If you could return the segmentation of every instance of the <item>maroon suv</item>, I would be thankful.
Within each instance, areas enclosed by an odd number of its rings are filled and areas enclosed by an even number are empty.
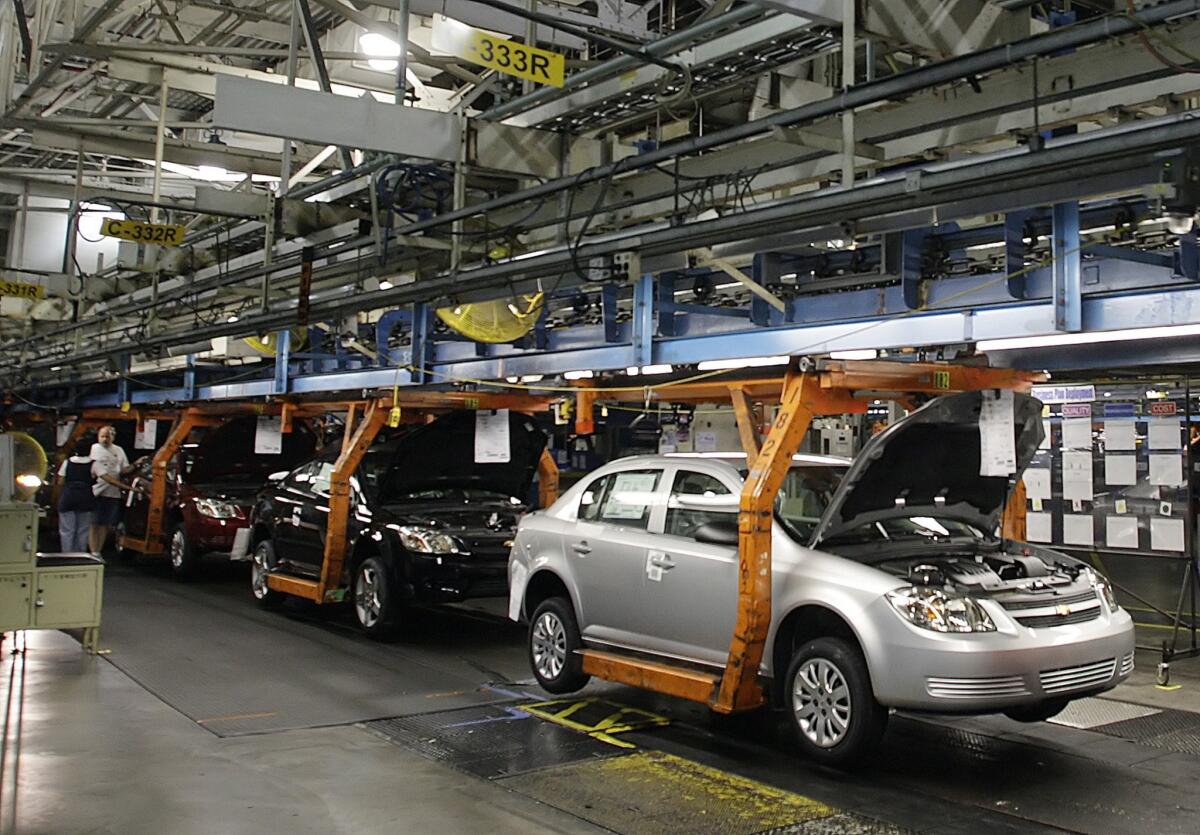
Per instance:
[[[163,531],[173,574],[182,579],[194,574],[204,553],[230,552],[239,529],[246,528],[256,492],[263,487],[271,473],[290,470],[314,455],[318,446],[318,435],[304,423],[296,422],[292,431],[283,435],[282,451],[277,454],[255,454],[256,417],[246,416],[233,419],[215,428],[196,430],[167,467],[167,505]],[[130,493],[123,521],[125,535],[141,539],[146,533],[151,465],[148,460],[134,473],[133,484],[146,486],[146,493]]]

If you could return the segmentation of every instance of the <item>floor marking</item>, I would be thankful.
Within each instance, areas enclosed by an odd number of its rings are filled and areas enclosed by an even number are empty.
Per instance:
[[[488,717],[444,725],[445,728],[457,728],[499,722],[506,722],[516,720],[531,718],[531,714],[520,709],[509,706],[503,707],[508,715]]]
[[[1178,690],[1182,688],[1182,685],[1178,684],[1170,685],[1157,685],[1156,683],[1155,688],[1162,691],[1169,691],[1167,692]]]
[[[576,699],[555,700],[521,705],[520,709],[535,716],[586,734],[596,739],[618,747],[631,749],[636,747],[631,743],[615,738],[616,734],[655,727],[663,727],[671,723],[668,718],[639,709],[602,699],[589,698],[580,700]],[[590,724],[571,718],[591,707],[599,707],[605,709],[603,716]]]
[[[248,720],[273,717],[277,715],[277,712],[265,712],[259,713],[223,716],[206,718],[206,719],[195,720],[197,724],[203,725],[215,722]]]
[[[461,690],[454,691],[450,691],[441,693],[434,693],[426,694],[425,698],[429,699],[464,695],[469,691]]]

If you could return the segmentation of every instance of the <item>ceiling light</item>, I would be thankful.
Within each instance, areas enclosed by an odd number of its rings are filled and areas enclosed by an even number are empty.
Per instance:
[[[374,32],[365,32],[359,39],[359,46],[366,55],[371,56],[367,63],[372,69],[383,72],[395,71],[399,63],[395,60],[387,60],[398,58],[402,52],[398,42],[380,33]]]
[[[515,376],[510,376],[505,378],[507,382],[513,384],[519,383],[520,378]]]
[[[227,177],[229,172],[224,168],[220,166],[206,165],[199,165],[197,168],[197,173],[200,179],[211,181],[220,181]]]
[[[871,360],[879,358],[877,349],[861,349],[857,350],[834,351],[830,353],[830,358],[836,360]]]
[[[387,280],[384,280],[379,282],[379,290],[389,290],[394,286],[392,282]]]
[[[722,370],[781,365],[787,364],[791,358],[787,356],[767,356],[742,359],[714,360],[700,362],[697,366],[698,371]]]
[[[564,373],[564,378],[568,380],[590,379],[594,377],[593,371],[589,370],[578,370],[576,371],[569,371]]]
[[[507,304],[507,308],[510,313],[515,316],[521,316],[521,312],[514,303],[510,302]]]
[[[635,366],[624,369],[627,375],[632,376],[638,376],[640,373],[640,368]]]
[[[235,314],[231,314],[227,319],[227,323],[235,323],[239,321],[239,317]]]
[[[643,375],[649,375],[668,374],[673,372],[673,366],[669,364],[658,364],[654,365],[642,366],[640,370]]]
[[[1135,340],[1193,336],[1200,335],[1200,325],[1177,325],[1145,328],[1140,328],[1084,333],[1067,333],[1002,339],[982,340],[976,343],[976,347],[980,352],[999,351]]]
[[[525,383],[534,383],[539,382],[544,379],[544,375],[527,375],[520,378],[520,382]]]
[[[57,372],[62,370],[62,366],[52,366],[49,370],[52,372]]]

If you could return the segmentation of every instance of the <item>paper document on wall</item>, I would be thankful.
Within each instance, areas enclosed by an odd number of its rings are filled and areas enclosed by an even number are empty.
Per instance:
[[[254,449],[255,454],[280,454],[282,450],[282,422],[280,417],[264,416],[259,416],[257,420]]]
[[[1152,453],[1149,457],[1149,481],[1151,485],[1158,485],[1172,487],[1176,487],[1183,484],[1182,456],[1178,453]]]
[[[609,496],[605,501],[605,505],[601,510],[604,519],[641,519],[652,500],[657,483],[657,473],[617,473]]]
[[[1150,522],[1151,540],[1151,549],[1156,550],[1180,552],[1184,552],[1185,548],[1184,538],[1185,534],[1184,520],[1172,518],[1151,518]]]
[[[1026,516],[1026,539],[1030,542],[1048,543],[1052,541],[1052,514],[1045,512],[1028,512]]]
[[[676,429],[672,426],[663,427],[659,440],[659,454],[668,454],[676,452],[678,448],[678,434]]]
[[[1106,451],[1136,451],[1136,439],[1135,422],[1131,420],[1106,420],[1104,424],[1104,438]]]
[[[694,447],[694,451],[699,452],[715,452],[717,448],[716,433],[709,431],[697,431],[695,434]]]
[[[1137,455],[1114,455],[1105,455],[1105,484],[1110,486],[1123,485],[1133,485],[1137,483],[1136,467]]]
[[[1052,498],[1050,470],[1046,468],[1029,468],[1024,471],[1023,480],[1025,485],[1027,498],[1032,499],[1043,500]]]
[[[499,463],[507,463],[511,461],[509,412],[506,408],[493,411],[489,410],[476,410],[474,453],[474,462],[486,464]]]
[[[997,393],[983,392],[979,422],[980,444],[980,476],[1005,476],[1016,472],[1016,458],[1014,425],[1013,394],[1012,390],[1004,390]]]
[[[1149,420],[1148,439],[1148,449],[1180,449],[1180,420],[1175,417],[1154,417]]]
[[[154,450],[157,445],[157,420],[153,419],[148,419],[143,421],[142,428],[135,431],[134,448],[140,450]]]
[[[64,446],[69,439],[76,422],[72,419],[57,425],[56,432],[56,445],[60,447]]]
[[[1092,456],[1090,452],[1071,452],[1063,451],[1062,456],[1063,498],[1067,500],[1083,500],[1090,501],[1094,500],[1093,483]]]
[[[1062,445],[1064,449],[1085,449],[1090,450],[1092,446],[1092,422],[1090,417],[1077,417],[1073,418],[1063,418],[1062,423]]]
[[[1038,447],[1039,450],[1048,450],[1052,448],[1052,441],[1051,422],[1047,419],[1042,419],[1043,431],[1043,437]]]
[[[1063,543],[1067,545],[1090,546],[1094,545],[1094,525],[1092,516],[1084,514],[1063,514]]]
[[[1115,548],[1136,549],[1138,545],[1138,531],[1137,516],[1106,516],[1106,543],[1108,547]]]

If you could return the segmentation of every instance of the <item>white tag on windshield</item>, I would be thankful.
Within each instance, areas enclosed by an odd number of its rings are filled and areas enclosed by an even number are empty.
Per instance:
[[[255,454],[280,454],[282,450],[282,423],[280,417],[260,416],[257,419],[254,450]]]
[[[504,409],[494,411],[486,410],[476,411],[474,454],[474,462],[482,464],[493,463],[509,463],[511,459],[509,411]]]

